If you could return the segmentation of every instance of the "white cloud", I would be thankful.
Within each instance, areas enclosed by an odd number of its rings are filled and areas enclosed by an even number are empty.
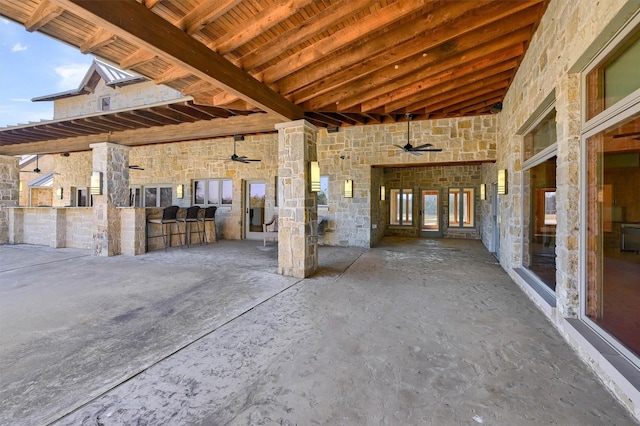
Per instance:
[[[11,51],[13,52],[17,52],[24,51],[28,49],[28,46],[22,45],[21,43],[17,43],[12,47]]]
[[[59,90],[68,90],[77,88],[88,69],[88,64],[74,63],[76,64],[69,64],[58,67],[55,68],[55,71],[61,78],[57,85]]]

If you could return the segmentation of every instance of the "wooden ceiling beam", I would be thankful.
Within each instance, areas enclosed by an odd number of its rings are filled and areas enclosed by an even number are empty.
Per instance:
[[[295,120],[304,118],[303,110],[220,55],[210,49],[139,3],[125,0],[53,0],[58,4],[77,16],[95,24],[134,44],[155,54],[162,58],[223,89],[260,108],[278,115],[284,120]]]
[[[237,133],[239,128],[248,133],[274,133],[275,124],[282,121],[279,117],[272,114],[252,114],[248,116],[231,117],[218,123],[213,127],[209,121],[202,121],[165,126],[154,128],[112,132],[109,138],[111,142],[126,146],[136,146],[160,143],[185,141],[187,134],[189,140],[208,139],[219,137],[227,137]],[[104,134],[84,136],[72,138],[8,145],[3,142],[0,146],[0,155],[19,155],[30,154],[35,152],[43,154],[64,152],[85,151],[91,150],[89,145],[93,143],[104,142],[106,138]]]
[[[130,69],[135,68],[139,66],[154,60],[159,56],[154,53],[143,49],[138,49],[137,51],[121,60],[119,66],[123,69]]]
[[[512,59],[485,69],[474,74],[455,79],[448,80],[440,84],[421,91],[418,93],[408,93],[403,91],[401,94],[391,94],[385,97],[387,102],[381,105],[378,101],[369,103],[362,103],[362,110],[365,111],[379,107],[384,107],[385,112],[390,113],[420,101],[442,93],[456,89],[461,86],[467,85],[474,82],[480,82],[485,79],[504,73],[509,73],[509,78],[513,77],[518,64],[518,59]]]
[[[313,37],[342,22],[366,8],[371,6],[371,0],[352,0],[345,2],[335,2],[319,13],[314,15],[304,22],[304,26],[295,28],[262,45],[250,53],[244,56],[238,61],[242,68],[249,71],[270,61]]]
[[[196,94],[201,93],[210,92],[217,89],[217,87],[213,86],[207,81],[202,80],[198,80],[184,88],[181,92],[183,96],[187,96]]]
[[[171,104],[167,107],[182,114],[184,114],[197,120],[212,120],[214,117],[211,115],[201,111],[195,108],[192,108],[186,105],[176,104]]]
[[[501,101],[504,97],[504,91],[501,95],[493,96],[494,97],[479,98],[475,99],[476,103],[465,107],[460,106],[459,108],[456,108],[462,115],[473,112],[478,112],[485,111],[496,103]]]
[[[226,109],[215,107],[203,105],[199,105],[192,102],[188,102],[189,107],[196,109],[215,118],[229,118],[232,114]]]
[[[480,0],[472,2],[447,2],[437,7],[430,13],[426,13],[386,32],[383,37],[375,37],[361,44],[355,49],[347,49],[325,61],[325,56],[318,58],[317,63],[309,63],[299,70],[276,82],[281,93],[287,95],[306,86],[311,82],[320,81],[351,66],[364,65],[362,70],[366,70],[366,65],[376,64],[377,68],[395,63],[419,52],[423,52],[427,50],[481,26],[479,22],[481,18],[470,19],[471,12],[482,13],[483,9],[491,6],[485,5],[491,0]],[[412,49],[404,51],[395,48],[409,42]],[[273,83],[265,72],[264,82]],[[504,3],[500,2],[501,9],[511,10]],[[497,11],[492,9],[490,16],[494,15]],[[357,75],[361,75],[361,71],[357,71]],[[399,53],[403,56],[397,57]],[[376,61],[371,60],[376,57]]]
[[[154,84],[167,84],[183,78],[185,78],[191,75],[189,72],[180,67],[176,66],[172,66],[158,77],[154,79]]]
[[[318,121],[326,125],[333,126],[338,126],[342,125],[342,121],[338,119],[331,117],[328,113],[309,112],[305,112],[305,119],[309,119],[313,120]]]
[[[86,40],[80,45],[80,49],[81,53],[85,54],[94,52],[99,49],[114,42],[116,40],[116,36],[108,31],[100,28],[95,32]]]
[[[405,77],[420,80],[449,68],[484,55],[488,52],[495,51],[520,43],[524,44],[530,38],[535,15],[528,8],[509,17],[472,31],[455,39],[454,50],[447,49],[441,44],[425,49],[425,42],[419,37],[384,53],[379,57],[372,57],[336,73],[330,75],[289,95],[294,102],[300,104],[318,96],[324,105],[335,103],[338,99],[344,109],[361,102],[360,94],[365,92],[369,95],[374,96],[384,93],[383,87]],[[387,55],[397,58],[406,58],[398,62],[389,61]],[[438,39],[437,29],[431,39]]]
[[[30,32],[36,31],[52,20],[61,15],[64,11],[64,9],[57,5],[52,3],[48,0],[42,0],[35,10],[28,18],[25,23],[25,29]]]
[[[372,98],[363,93],[361,103],[363,110],[374,109],[401,98],[410,96],[414,94],[418,91],[422,91],[453,80],[461,81],[460,79],[466,76],[473,78],[484,70],[490,69],[493,71],[495,66],[503,70],[506,65],[502,65],[508,62],[512,68],[516,68],[518,64],[517,60],[511,61],[520,56],[524,52],[524,47],[522,43],[503,49],[497,52],[493,52],[482,57],[475,57],[470,60],[436,74],[422,77],[417,79],[409,78],[405,78],[385,87],[390,92],[376,96],[377,90]],[[338,109],[348,106],[341,103]]]
[[[341,30],[311,45],[275,64],[262,72],[262,81],[269,83],[277,81],[315,62],[325,58],[329,55],[368,36],[384,27],[394,23],[428,4],[432,0],[414,0],[409,2],[396,2],[382,8],[360,20],[356,24],[347,26]],[[360,46],[354,50],[359,50]]]
[[[214,21],[242,2],[242,0],[218,0],[216,1],[204,1],[193,9],[177,22],[176,26],[187,33],[189,36],[201,30],[209,23]]]
[[[158,125],[163,126],[173,124],[177,124],[180,122],[173,119],[169,119],[163,116],[154,113],[150,108],[146,110],[135,110],[131,112],[134,115],[154,122]]]
[[[507,71],[488,78],[482,81],[477,81],[470,84],[462,85],[455,89],[443,93],[435,94],[429,98],[408,106],[404,109],[408,111],[421,110],[428,114],[432,112],[471,98],[505,88],[509,86],[509,81],[512,73]]]
[[[87,129],[87,130],[95,133],[106,132],[113,130],[109,126],[98,123],[88,121],[84,119],[80,118],[79,119],[71,120],[70,122],[72,125]]]
[[[276,2],[275,5],[266,7],[255,15],[243,23],[243,28],[237,31],[229,32],[208,45],[208,46],[223,55],[236,49],[295,14],[301,9],[310,4],[314,0],[288,0]]]

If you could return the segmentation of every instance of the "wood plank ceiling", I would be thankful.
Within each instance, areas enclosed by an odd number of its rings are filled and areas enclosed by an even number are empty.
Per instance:
[[[0,0],[0,14],[23,25],[30,31],[39,31],[75,46],[84,53],[89,53],[176,89],[194,101],[173,110],[174,115],[181,113],[180,108],[204,107],[198,114],[204,119],[214,111],[229,115],[269,112],[285,121],[305,118],[319,127],[356,125],[402,121],[408,113],[419,119],[452,117],[487,114],[505,95],[549,0],[159,0]],[[0,131],[0,144],[7,141],[8,134]]]

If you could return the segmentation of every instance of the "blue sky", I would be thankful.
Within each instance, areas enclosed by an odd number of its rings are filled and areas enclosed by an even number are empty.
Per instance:
[[[40,33],[29,33],[22,26],[0,17],[0,127],[8,126],[53,118],[53,102],[31,102],[32,98],[77,88],[94,58],[90,55],[82,55],[78,49],[69,46]]]

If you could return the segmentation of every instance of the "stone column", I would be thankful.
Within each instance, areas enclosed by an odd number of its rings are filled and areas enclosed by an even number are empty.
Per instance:
[[[7,244],[12,239],[9,235],[9,212],[5,207],[17,207],[19,203],[19,157],[0,155],[0,244]]]
[[[559,318],[577,318],[580,312],[579,287],[580,271],[579,267],[580,213],[580,136],[581,122],[580,99],[580,74],[570,74],[560,79],[556,87],[556,106],[557,140],[558,149],[557,154],[556,197],[557,209],[556,260],[557,271],[556,276],[556,295],[557,307],[560,313]]]
[[[120,214],[118,208],[128,206],[129,188],[129,152],[131,148],[111,143],[106,142],[89,145],[93,151],[93,172],[102,172],[102,195],[93,195],[93,213],[94,223],[93,242],[94,256],[113,256],[121,253],[121,244],[120,240],[121,232]]]
[[[284,189],[283,201],[279,208],[278,237],[278,273],[299,278],[304,278],[310,276],[318,269],[317,202],[316,194],[310,191],[310,161],[316,161],[317,157],[316,144],[318,129],[303,119],[292,122],[277,124],[276,128],[279,134],[278,165],[278,176],[280,187]]]

